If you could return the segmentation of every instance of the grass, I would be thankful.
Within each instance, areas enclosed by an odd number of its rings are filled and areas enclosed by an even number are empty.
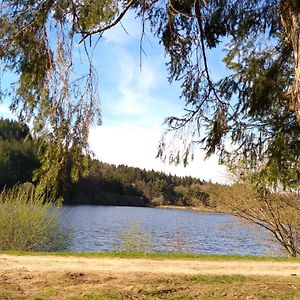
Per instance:
[[[173,282],[170,285],[170,280],[158,285],[155,281],[149,284],[145,284],[137,287],[133,287],[129,292],[120,289],[106,290],[104,295],[103,292],[91,294],[87,297],[81,299],[109,299],[113,300],[126,299],[179,299],[183,300],[202,299],[289,299],[299,299],[300,295],[299,286],[299,282],[295,283],[284,281],[279,284],[276,280],[267,278],[263,280],[253,277],[248,278],[240,276],[196,276],[192,277],[189,276],[185,277],[172,277]]]
[[[93,258],[102,257],[132,258],[162,259],[192,259],[215,260],[240,260],[263,261],[300,261],[300,257],[276,256],[252,256],[230,255],[204,254],[198,254],[176,253],[155,253],[133,252],[123,252],[119,251],[113,252],[51,252],[29,251],[22,251],[8,250],[6,251],[0,251],[0,254],[16,255],[21,256],[31,255],[34,256],[45,256],[49,255],[58,256],[89,257]]]
[[[19,269],[7,271],[0,269],[0,299],[39,299],[43,300],[54,299],[93,300],[150,299],[174,300],[209,299],[276,299],[281,300],[300,299],[300,277],[294,276],[289,277],[228,275],[172,275],[133,273],[104,272],[91,272],[85,271],[84,266],[81,272],[54,271],[50,272],[31,272]],[[151,253],[153,254],[117,252],[106,252],[102,253],[96,252],[60,252],[56,253],[40,252],[1,251],[0,254],[23,255],[42,255],[92,257],[146,258],[155,259],[184,259],[225,260],[294,261],[300,261],[296,258],[280,257],[255,257],[231,255],[200,255]]]
[[[300,278],[292,278],[241,276],[213,276],[207,275],[185,276],[180,276],[170,275],[160,276],[153,274],[130,274],[125,276],[120,274],[97,274],[85,274],[79,277],[75,276],[71,277],[66,273],[34,274],[30,280],[26,280],[22,279],[23,274],[16,276],[11,276],[11,285],[0,280],[0,299],[39,299],[43,300],[54,299],[93,300],[150,299],[174,300],[209,299],[278,299],[282,300],[295,299],[300,299]]]

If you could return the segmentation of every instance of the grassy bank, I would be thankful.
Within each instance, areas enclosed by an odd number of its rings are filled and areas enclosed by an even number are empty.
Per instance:
[[[2,254],[24,256],[28,255],[39,256],[51,255],[52,256],[62,256],[85,257],[93,257],[91,258],[102,257],[132,258],[136,258],[161,259],[190,259],[213,260],[240,260],[263,261],[300,261],[300,257],[274,256],[247,256],[235,255],[199,254],[177,253],[144,253],[122,252],[45,252],[23,251],[15,251],[11,250],[9,251],[0,251],[0,255]]]

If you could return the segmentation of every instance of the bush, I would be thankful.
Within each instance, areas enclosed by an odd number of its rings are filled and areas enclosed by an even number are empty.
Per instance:
[[[122,243],[123,248],[120,250],[127,252],[134,252],[147,253],[151,252],[151,239],[149,235],[142,232],[142,231],[139,224],[135,223],[136,224],[131,224],[128,228],[124,230],[123,234],[121,236]]]
[[[178,229],[173,239],[172,240],[172,244],[171,251],[174,253],[190,253],[190,247],[189,242],[186,236],[187,236],[184,232]]]
[[[59,206],[48,199],[43,195],[37,192],[32,185],[25,184],[13,187],[12,189],[4,189],[0,194],[0,250],[38,251],[60,251],[65,250],[69,247],[71,238],[70,231],[63,228],[59,218]]]
[[[274,238],[277,240],[288,255],[294,257],[300,255],[300,200],[300,195],[294,192],[280,192],[261,191],[256,189],[251,185],[246,183],[242,184],[237,183],[225,189],[222,195],[223,206],[227,208],[233,214],[238,217],[256,224],[272,233]]]

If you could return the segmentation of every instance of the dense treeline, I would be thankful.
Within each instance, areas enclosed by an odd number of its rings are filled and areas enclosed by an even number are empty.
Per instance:
[[[190,177],[181,177],[170,175],[152,170],[148,171],[139,168],[129,167],[124,165],[116,166],[102,163],[97,160],[90,160],[90,171],[88,176],[80,179],[78,183],[73,186],[71,194],[67,203],[79,203],[123,205],[169,205],[194,206],[202,204],[209,205],[209,195],[201,189],[205,182],[198,179]]]
[[[30,134],[28,126],[19,122],[0,118],[0,189],[7,187],[11,187],[16,184],[33,180],[32,179],[33,173],[39,166],[39,161],[36,152],[34,143]]]
[[[58,195],[63,197],[66,204],[90,204],[113,205],[133,205],[137,206],[170,205],[189,206],[212,205],[210,197],[209,188],[213,186],[198,179],[190,177],[181,177],[170,175],[152,170],[148,171],[144,169],[129,167],[124,165],[116,166],[100,162],[94,159],[89,159],[89,172],[87,176],[79,178],[78,182],[72,183],[70,173],[71,167],[67,163],[64,171],[60,173]],[[0,118],[0,188],[11,187],[17,183],[32,182],[32,178],[34,173],[40,166],[35,144],[31,136],[28,126],[19,122]]]

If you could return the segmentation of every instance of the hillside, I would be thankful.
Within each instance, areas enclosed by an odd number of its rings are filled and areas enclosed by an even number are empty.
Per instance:
[[[80,175],[78,182],[73,182],[71,174],[72,166],[72,158],[66,160],[59,172],[55,175],[56,181],[56,196],[64,198],[64,204],[74,205],[79,204],[108,205],[143,206],[159,206],[164,205],[187,206],[213,206],[214,204],[211,196],[221,185],[209,183],[196,178],[188,177],[181,177],[163,173],[152,170],[148,170],[121,165],[117,166],[104,163],[92,158],[86,157],[88,162],[86,176]],[[31,136],[29,127],[21,122],[0,118],[0,190],[6,187],[11,187],[15,184],[29,182],[37,184],[39,178],[36,174],[43,174],[43,170],[39,170],[44,154],[42,149],[38,150],[40,143]],[[35,181],[31,178],[35,177]]]
[[[144,169],[129,167],[124,165],[116,166],[100,162],[97,160],[90,160],[89,176],[80,178],[79,182],[73,185],[65,203],[70,204],[90,204],[113,205],[154,206],[168,205],[183,206],[207,206],[211,205],[209,192],[207,192],[214,184],[205,182],[195,178],[189,177],[181,177],[163,173],[152,170],[148,171]]]

